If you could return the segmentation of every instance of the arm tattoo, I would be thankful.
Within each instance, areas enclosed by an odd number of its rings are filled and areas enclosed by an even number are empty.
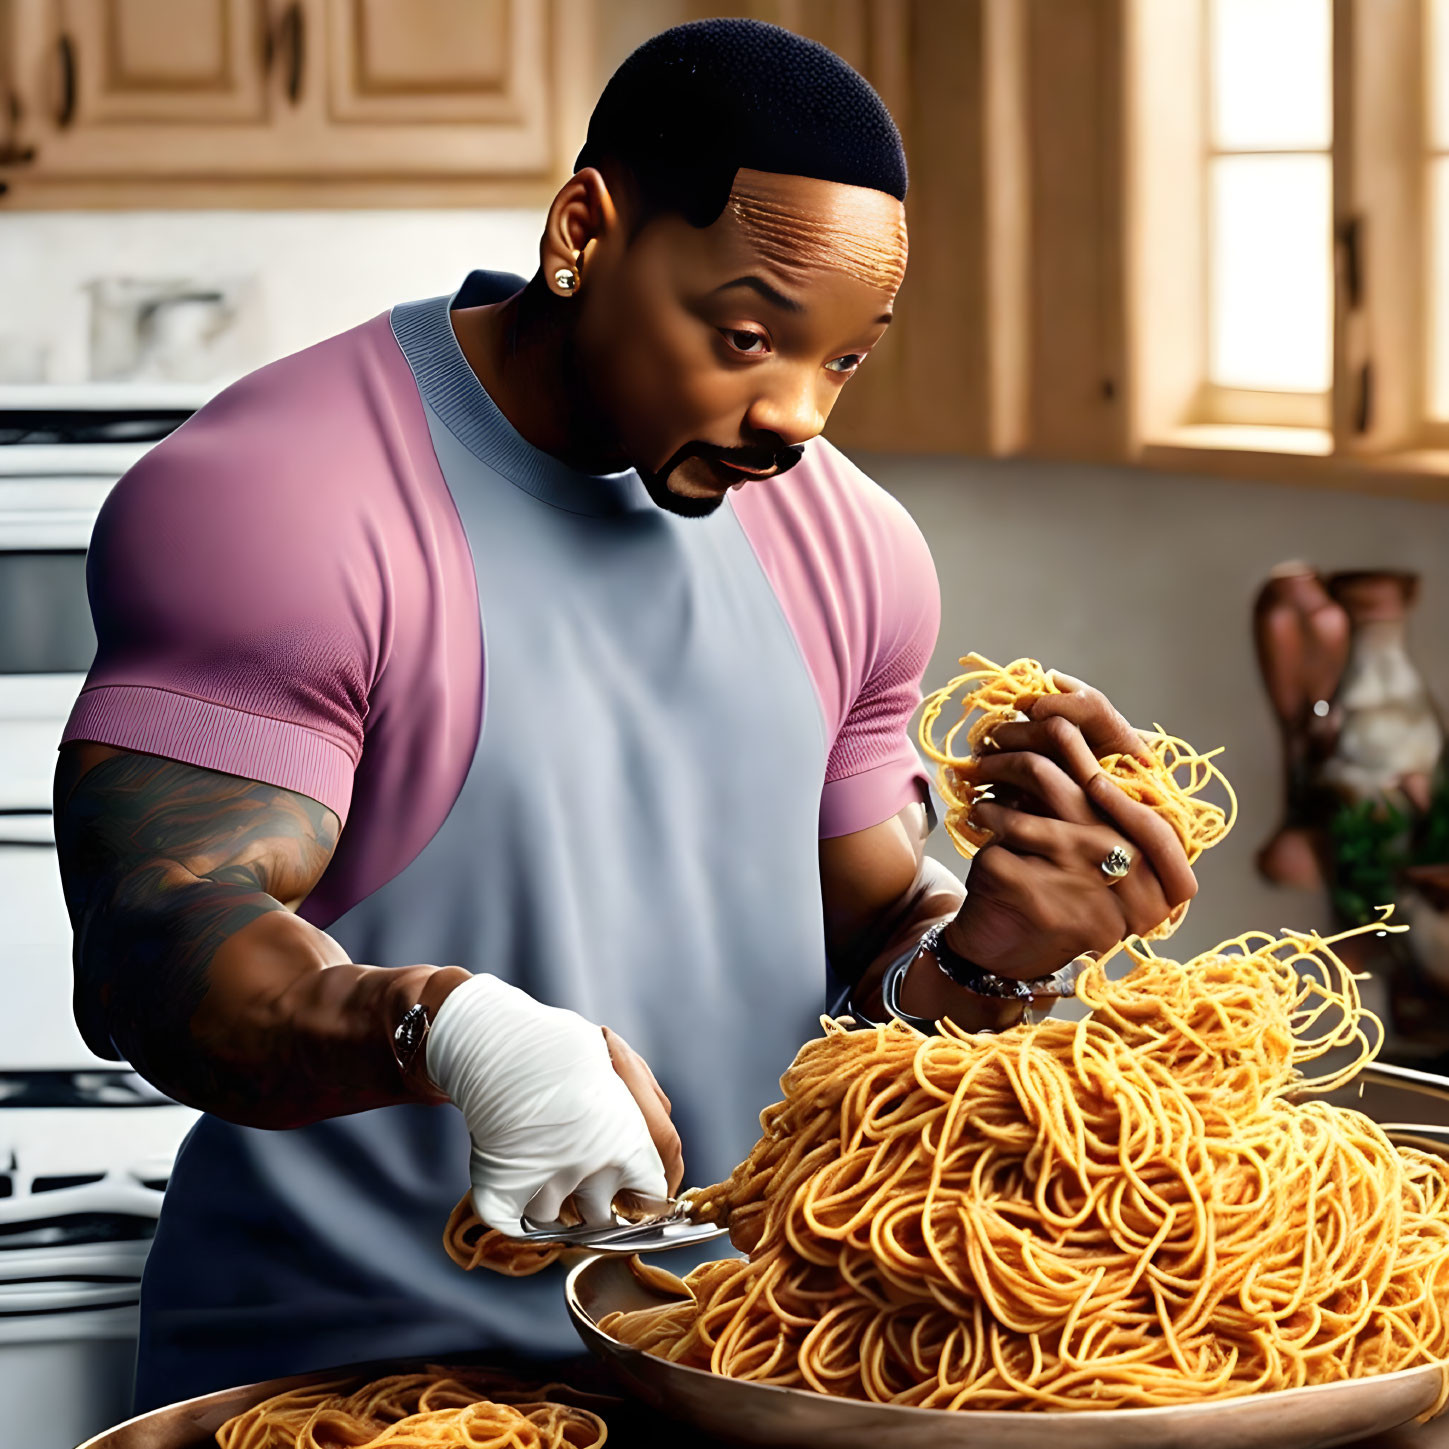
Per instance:
[[[340,824],[332,811],[299,793],[151,756],[125,753],[103,759],[71,785],[77,766],[63,756],[57,779],[56,839],[67,903],[75,931],[75,996],[78,1025],[90,1049],[106,1056],[124,1055],[148,1078],[204,1085],[211,1077],[201,1045],[191,1040],[190,1022],[208,989],[212,959],[224,941],[260,916],[286,908],[281,902],[305,895],[323,871],[336,843]]]

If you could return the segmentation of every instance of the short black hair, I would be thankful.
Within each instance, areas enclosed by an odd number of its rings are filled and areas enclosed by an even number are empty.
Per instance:
[[[617,162],[632,176],[645,217],[664,211],[680,213],[697,228],[711,225],[722,213],[739,168],[808,177],[882,191],[904,201],[907,185],[906,159],[899,132],[884,103],[865,79],[829,48],[774,25],[747,19],[711,19],[681,25],[660,33],[635,50],[611,77],[595,108],[575,170]]]

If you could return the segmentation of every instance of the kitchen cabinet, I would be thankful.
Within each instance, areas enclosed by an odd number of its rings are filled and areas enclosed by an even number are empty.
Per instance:
[[[16,57],[15,92],[21,108],[20,132],[35,152],[25,178],[124,177],[231,173],[245,166],[267,140],[275,99],[263,57],[265,8],[257,0],[17,0],[11,5]]]
[[[423,186],[443,201],[497,199],[475,188],[505,182],[543,196],[566,174],[587,114],[575,99],[589,89],[575,74],[586,64],[591,18],[586,0],[7,0],[0,8],[12,58],[7,84],[15,120],[8,152],[0,145],[0,179],[10,183],[12,204],[63,205],[56,189],[77,188],[79,204],[139,205],[175,186],[178,204],[325,204],[330,195],[351,204],[388,204]]]

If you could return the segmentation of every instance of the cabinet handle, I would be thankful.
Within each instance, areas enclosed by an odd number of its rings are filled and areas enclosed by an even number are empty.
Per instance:
[[[63,32],[59,37],[57,45],[59,66],[60,98],[56,116],[57,127],[64,128],[71,126],[75,116],[77,96],[77,63],[75,46],[70,34]]]
[[[1342,254],[1343,275],[1346,303],[1349,309],[1357,309],[1363,302],[1363,222],[1361,216],[1352,216],[1339,226],[1338,238]]]
[[[286,8],[280,23],[283,44],[287,55],[287,69],[285,87],[287,98],[295,106],[301,95],[305,58],[305,18],[302,5],[297,0]]]
[[[1372,361],[1365,361],[1359,371],[1353,421],[1354,431],[1361,434],[1368,433],[1372,425],[1374,406],[1374,374]]]

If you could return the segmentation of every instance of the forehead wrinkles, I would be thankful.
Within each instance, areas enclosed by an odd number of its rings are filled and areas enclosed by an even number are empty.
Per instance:
[[[893,295],[903,279],[907,254],[907,238],[903,211],[898,208],[891,222],[883,227],[876,216],[829,221],[801,215],[799,211],[772,199],[737,188],[730,196],[729,207],[742,232],[770,263],[789,273],[813,266],[832,269]]]

